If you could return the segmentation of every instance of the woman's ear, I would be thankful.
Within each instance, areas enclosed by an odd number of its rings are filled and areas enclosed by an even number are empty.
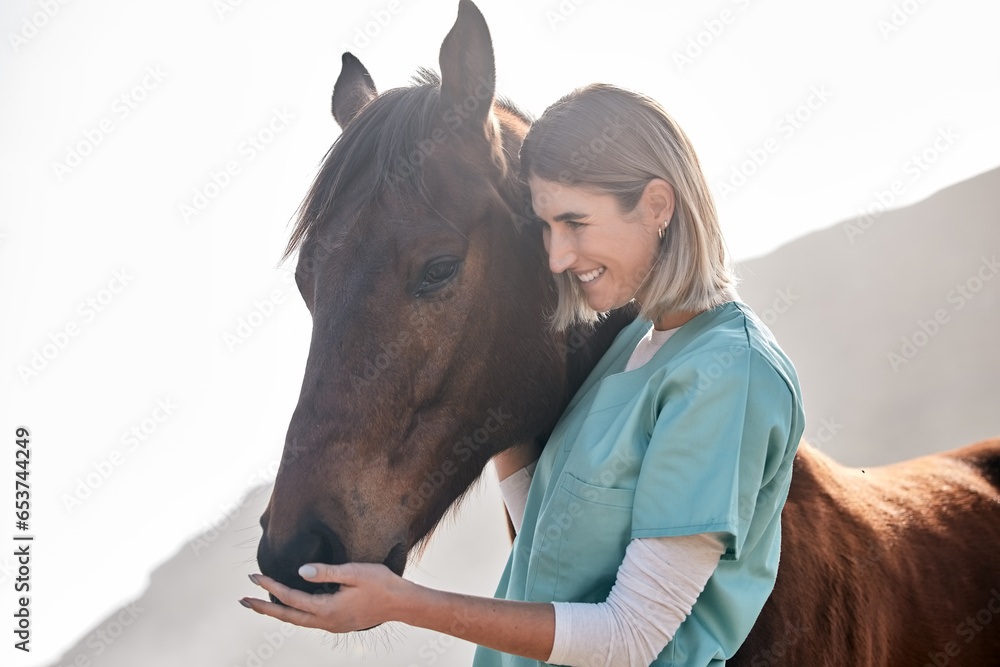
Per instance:
[[[666,227],[673,215],[675,204],[674,189],[668,182],[660,178],[654,178],[646,184],[642,198],[646,208],[654,222],[660,227]]]

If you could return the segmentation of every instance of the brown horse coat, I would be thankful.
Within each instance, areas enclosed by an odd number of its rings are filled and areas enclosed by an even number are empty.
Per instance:
[[[956,665],[979,667],[1000,664],[1000,439],[992,439],[960,449],[875,468],[854,469],[841,466],[804,442],[797,454],[789,496],[782,517],[782,554],[775,588],[748,639],[729,665],[889,666]]]

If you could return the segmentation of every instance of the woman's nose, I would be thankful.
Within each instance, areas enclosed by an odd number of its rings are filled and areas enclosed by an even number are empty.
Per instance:
[[[548,226],[543,231],[543,239],[546,250],[549,256],[549,262],[550,270],[554,273],[561,273],[570,267],[575,260],[575,255],[570,240],[562,230]]]

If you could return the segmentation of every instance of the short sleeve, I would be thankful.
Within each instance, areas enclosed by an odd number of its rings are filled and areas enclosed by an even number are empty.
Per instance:
[[[780,510],[784,498],[762,502],[762,491],[779,472],[788,478],[796,444],[790,441],[801,412],[794,389],[769,359],[747,345],[740,344],[702,351],[677,360],[677,366],[665,370],[655,401],[655,420],[637,480],[631,538],[641,538],[713,532],[725,533],[726,559],[739,559],[748,536],[773,520]],[[775,485],[786,493],[787,478]]]

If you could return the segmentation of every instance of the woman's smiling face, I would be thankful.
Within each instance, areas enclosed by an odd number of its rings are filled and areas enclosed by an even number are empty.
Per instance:
[[[659,248],[659,231],[671,217],[673,210],[673,191],[665,181],[654,179],[648,184],[637,206],[632,211],[623,212],[614,196],[579,187],[568,186],[531,175],[528,181],[535,215],[544,222],[543,239],[549,258],[550,270],[554,273],[570,272],[583,289],[589,306],[597,312],[605,312],[623,306],[633,299],[637,290],[650,271]]]

